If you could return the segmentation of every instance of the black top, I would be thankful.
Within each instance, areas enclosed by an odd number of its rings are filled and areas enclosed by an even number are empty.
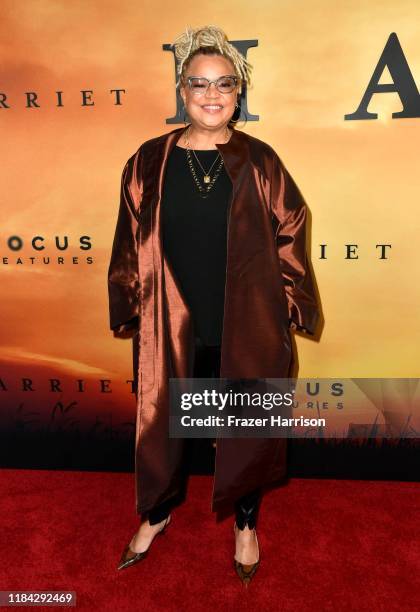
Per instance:
[[[161,215],[163,250],[179,283],[180,288],[193,316],[195,335],[207,346],[221,345],[224,305],[227,253],[227,226],[232,190],[232,184],[223,164],[219,174],[206,199],[201,198],[188,164],[186,149],[175,145],[169,156],[164,180]],[[218,154],[218,150],[194,150],[204,169],[208,171]],[[204,185],[203,172],[192,154],[193,166],[201,185]],[[220,161],[220,157],[210,172],[212,179]]]

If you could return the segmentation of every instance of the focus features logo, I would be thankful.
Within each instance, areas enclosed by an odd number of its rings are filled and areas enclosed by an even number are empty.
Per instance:
[[[67,263],[76,264],[84,263],[93,264],[93,256],[84,254],[92,249],[92,241],[91,236],[83,235],[75,239],[70,239],[67,235],[48,237],[38,235],[28,238],[17,235],[13,235],[2,241],[0,237],[0,260],[3,265],[17,264],[22,265],[32,265],[37,264],[46,265],[54,263],[63,264]]]

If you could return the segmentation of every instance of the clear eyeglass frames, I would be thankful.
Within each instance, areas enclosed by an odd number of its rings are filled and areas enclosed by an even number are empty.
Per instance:
[[[227,75],[220,77],[216,80],[210,80],[204,77],[191,76],[187,77],[187,82],[191,92],[197,95],[202,95],[206,93],[211,84],[214,83],[218,91],[223,94],[231,93],[237,85],[238,81],[238,77],[235,75]]]

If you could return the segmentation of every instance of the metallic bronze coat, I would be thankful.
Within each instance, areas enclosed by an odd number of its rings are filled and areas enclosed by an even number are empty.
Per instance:
[[[194,333],[191,313],[162,249],[160,214],[164,176],[168,155],[187,127],[183,126],[143,143],[125,165],[122,176],[120,205],[108,274],[110,325],[116,336],[135,332],[135,377],[137,385],[137,413],[135,446],[136,508],[139,515],[181,491],[180,466],[184,440],[168,437],[169,378],[192,378],[194,350]],[[313,277],[306,250],[306,205],[296,185],[275,151],[263,141],[234,129],[229,142],[217,145],[233,184],[228,230],[226,283],[220,378],[283,378],[289,375],[293,357],[289,325],[296,325],[300,330],[313,334],[319,317]],[[212,511],[260,486],[272,484],[286,475],[286,439],[219,438],[217,442]]]

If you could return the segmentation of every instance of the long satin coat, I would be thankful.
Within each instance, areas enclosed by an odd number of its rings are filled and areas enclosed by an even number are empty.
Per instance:
[[[133,337],[137,409],[135,447],[136,510],[139,515],[182,491],[180,468],[184,439],[168,438],[169,378],[189,378],[193,376],[194,333],[192,317],[176,278],[163,252],[161,233],[161,202],[168,155],[187,127],[182,127],[145,142],[126,162],[122,175],[120,204],[108,274],[110,326],[116,336]],[[260,140],[234,128],[230,141],[217,145],[233,185],[232,199],[228,223],[226,280],[220,378],[281,378],[289,375],[293,360],[290,326],[313,335],[319,316],[312,273],[306,249],[306,205],[295,183],[273,148]],[[216,441],[216,459],[211,510],[216,511],[259,486],[269,485],[284,478],[286,470],[286,439],[221,438]]]

